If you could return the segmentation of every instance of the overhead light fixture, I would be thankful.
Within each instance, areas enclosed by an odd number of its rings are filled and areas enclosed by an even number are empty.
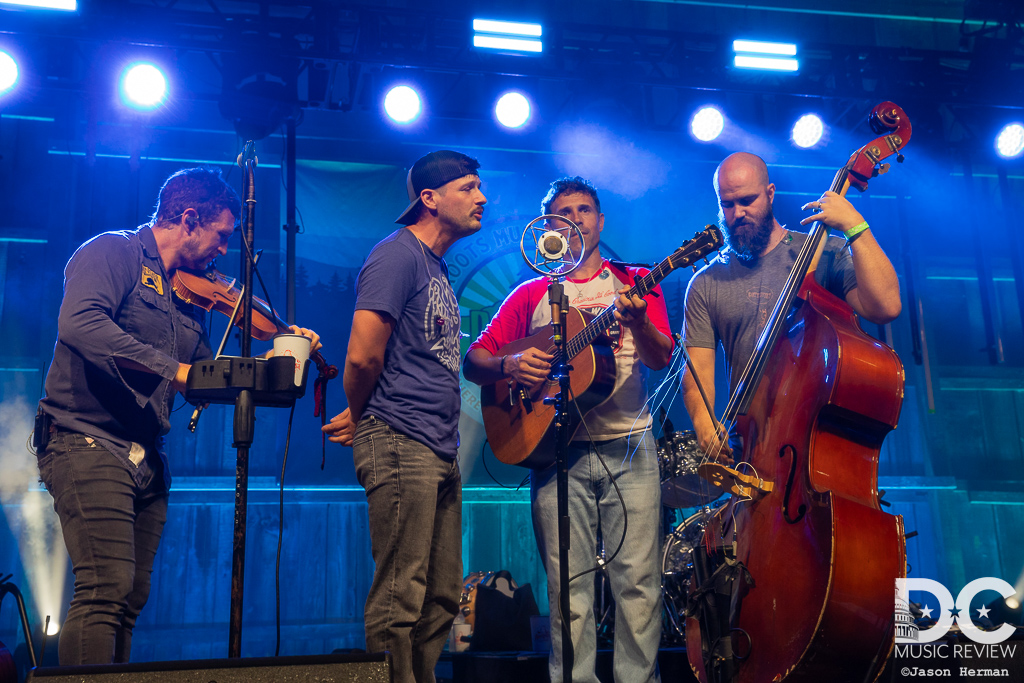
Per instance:
[[[791,134],[793,143],[798,147],[806,149],[813,147],[819,143],[824,133],[824,124],[820,117],[815,114],[806,114],[798,119],[794,125]]]
[[[19,71],[17,63],[13,57],[5,51],[0,50],[0,95],[13,88],[17,82],[19,75]]]
[[[501,125],[511,129],[520,128],[528,122],[531,112],[530,102],[522,93],[513,91],[502,95],[497,102],[495,108],[495,115]]]
[[[718,138],[724,129],[724,117],[720,110],[712,106],[707,106],[700,109],[696,112],[691,120],[690,125],[691,135],[698,140],[702,142],[710,142]]]
[[[50,9],[68,11],[77,11],[77,0],[0,0],[0,6],[5,5],[42,9]]]
[[[411,123],[419,116],[422,106],[421,98],[418,92],[408,85],[400,85],[390,89],[384,99],[384,109],[389,118],[397,123],[404,124]]]
[[[478,48],[491,49],[513,53],[540,53],[543,49],[543,45],[540,39],[542,35],[542,26],[538,24],[519,22],[512,22],[484,19],[473,19],[473,45]]]
[[[120,89],[122,101],[127,105],[135,109],[144,110],[154,109],[164,102],[167,94],[167,80],[162,71],[153,64],[144,62],[131,65],[123,72]]]
[[[996,139],[996,149],[999,155],[1004,158],[1015,158],[1024,153],[1024,126],[1020,123],[1013,123],[1007,125],[1001,130]]]
[[[734,64],[737,68],[794,72],[799,70],[799,62],[795,57],[797,53],[796,44],[745,40],[733,40]]]

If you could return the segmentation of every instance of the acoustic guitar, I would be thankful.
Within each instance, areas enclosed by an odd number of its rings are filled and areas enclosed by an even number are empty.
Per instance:
[[[551,379],[532,390],[509,378],[481,387],[482,415],[487,438],[496,457],[503,463],[543,469],[555,463],[555,405],[551,400],[559,391],[558,381]],[[615,386],[616,366],[609,340],[602,334],[615,322],[614,306],[610,306],[595,317],[570,307],[567,311],[565,354],[572,368],[569,373],[571,394],[578,409],[570,408],[570,433],[574,433],[581,423],[581,417],[608,398]],[[627,295],[644,297],[673,270],[690,265],[723,246],[723,237],[717,226],[708,225],[635,283]],[[554,355],[553,331],[550,323],[535,334],[501,347],[496,356],[512,355],[534,347]]]

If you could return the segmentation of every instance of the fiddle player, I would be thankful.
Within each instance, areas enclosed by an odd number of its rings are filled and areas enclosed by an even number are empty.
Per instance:
[[[713,181],[719,204],[719,222],[728,247],[691,279],[686,294],[683,340],[710,404],[714,405],[715,348],[721,343],[733,390],[784,285],[807,234],[786,229],[773,215],[774,184],[770,182],[767,166],[761,158],[749,153],[736,153],[727,157],[716,170]],[[842,300],[846,301],[860,317],[880,325],[894,320],[901,311],[899,284],[893,267],[872,234],[866,221],[847,199],[830,190],[801,208],[815,212],[799,223],[806,226],[817,220],[845,235],[845,239],[830,235],[818,267],[819,283]],[[700,445],[705,452],[732,453],[729,444],[722,443],[723,429],[709,414],[688,368],[683,379],[683,397]]]
[[[542,201],[542,213],[562,215],[580,227],[584,239],[582,263],[564,282],[570,306],[595,314],[612,305],[616,322],[608,332],[613,341],[617,377],[610,398],[589,412],[569,444],[570,576],[592,568],[597,557],[596,536],[599,526],[607,547],[615,549],[629,524],[621,549],[607,567],[617,612],[614,642],[614,681],[621,682],[659,681],[656,658],[661,635],[660,512],[660,478],[647,403],[646,369],[658,370],[669,364],[673,347],[666,307],[658,286],[645,298],[625,296],[643,271],[610,262],[599,253],[604,221],[596,188],[582,177],[556,179]],[[535,333],[552,321],[545,277],[521,283],[502,304],[497,314],[466,354],[465,378],[479,384],[495,383],[509,377],[532,389],[548,379],[553,356],[536,348],[509,356],[496,356],[502,346]],[[531,507],[536,540],[547,574],[552,646],[549,668],[551,681],[562,681],[561,643],[562,629],[559,613],[559,563],[556,467],[531,470]],[[570,583],[571,632],[574,654],[573,681],[596,683],[596,628],[593,607],[593,583],[588,576]],[[612,483],[619,485],[625,508],[617,495]]]
[[[173,173],[162,186],[152,221],[134,230],[101,233],[78,248],[65,268],[65,288],[58,319],[58,335],[37,418],[37,458],[42,481],[51,494],[75,575],[74,593],[58,644],[61,665],[128,662],[134,624],[148,597],[154,560],[166,518],[170,478],[163,437],[170,430],[169,413],[177,391],[184,391],[190,363],[213,356],[200,309],[172,295],[171,280],[177,269],[203,269],[225,250],[241,211],[239,197],[215,169],[193,168]],[[310,337],[314,349],[320,347],[317,334],[293,325],[292,332]]]
[[[439,150],[418,159],[406,178],[410,204],[395,222],[403,226],[375,246],[357,276],[355,309],[343,380],[349,407],[323,428],[333,442],[352,446],[356,475],[366,492],[370,535],[375,571],[365,606],[365,643],[369,651],[391,651],[395,683],[433,683],[434,669],[458,611],[462,587],[461,476],[457,459],[461,398],[459,381],[461,315],[443,256],[457,240],[480,231],[485,202],[476,160],[455,151]]]

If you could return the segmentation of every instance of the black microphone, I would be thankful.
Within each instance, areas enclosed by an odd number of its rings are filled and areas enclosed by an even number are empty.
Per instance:
[[[252,159],[254,166],[258,166],[258,159],[255,153],[255,145],[253,139],[246,142],[242,152],[237,156],[236,161],[237,165],[243,170],[245,170],[245,161]]]

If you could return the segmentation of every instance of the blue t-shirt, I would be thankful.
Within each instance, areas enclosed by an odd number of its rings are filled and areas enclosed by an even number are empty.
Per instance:
[[[383,369],[364,412],[384,420],[390,427],[415,439],[445,458],[455,459],[458,447],[458,424],[461,407],[459,378],[460,362],[460,312],[458,302],[450,284],[446,264],[410,231],[402,228],[378,243],[370,253],[359,274],[356,287],[356,310],[370,310],[387,313],[397,322],[386,346]]]

